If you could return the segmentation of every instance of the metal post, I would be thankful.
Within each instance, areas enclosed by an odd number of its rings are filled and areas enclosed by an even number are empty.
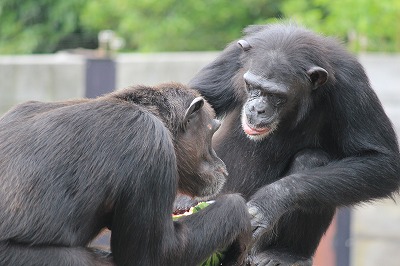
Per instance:
[[[334,244],[336,256],[336,266],[350,266],[350,236],[351,214],[351,208],[340,208],[337,213],[336,224],[337,222],[337,227]]]
[[[108,93],[114,90],[116,85],[116,68],[115,61],[110,58],[88,58],[86,61],[86,86],[85,97],[90,98],[94,98],[103,94]]]

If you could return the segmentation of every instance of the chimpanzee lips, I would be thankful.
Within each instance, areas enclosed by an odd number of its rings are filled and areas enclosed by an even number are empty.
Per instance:
[[[250,126],[246,123],[242,123],[243,130],[244,130],[246,134],[251,135],[260,135],[267,134],[270,130],[270,128],[268,127],[258,128],[254,128]]]
[[[261,127],[257,127],[249,123],[246,115],[243,111],[241,118],[241,121],[242,127],[247,136],[252,140],[257,141],[263,140],[265,138],[270,134],[277,128],[278,122],[279,121],[275,121],[270,124],[268,124],[268,126],[264,125]]]
[[[271,129],[270,127],[261,127],[259,128],[252,126],[249,125],[246,115],[243,112],[242,117],[242,127],[244,131],[247,135],[254,136],[264,135],[268,134]]]

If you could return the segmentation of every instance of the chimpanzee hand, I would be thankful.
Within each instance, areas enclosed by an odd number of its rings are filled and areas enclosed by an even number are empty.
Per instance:
[[[264,251],[248,258],[246,266],[312,266],[312,258],[306,258],[294,255],[290,253],[285,253],[280,251],[268,250],[269,251]]]
[[[236,266],[247,265],[247,258],[251,248],[251,236],[250,232],[245,231],[236,238],[236,239],[231,245],[224,253],[224,258],[221,262],[221,266],[222,265]]]
[[[250,215],[247,210],[246,201],[240,195],[236,194],[229,194],[220,196],[216,200],[216,202],[209,207],[204,209],[205,212],[209,211],[213,208],[219,207],[218,212],[219,214],[224,213],[228,213],[231,215],[228,224],[239,225],[238,229],[240,229],[229,246],[224,249],[223,254],[223,258],[221,262],[222,265],[236,266],[240,266],[245,265],[245,261],[252,247],[252,239],[250,219]],[[218,228],[222,225],[218,225],[217,224]],[[231,214],[235,213],[235,215]]]
[[[253,239],[256,241],[265,233],[269,231],[273,227],[273,223],[270,218],[265,215],[264,216],[264,211],[262,210],[253,203],[250,202],[246,205],[248,205],[248,209],[251,216],[251,222],[253,234]]]
[[[275,224],[284,213],[294,208],[295,201],[294,201],[293,197],[290,197],[290,189],[288,189],[286,184],[281,184],[285,181],[282,179],[260,189],[251,199],[247,204],[248,210],[252,217],[251,220],[253,235],[253,240],[256,242],[264,234],[271,230]]]

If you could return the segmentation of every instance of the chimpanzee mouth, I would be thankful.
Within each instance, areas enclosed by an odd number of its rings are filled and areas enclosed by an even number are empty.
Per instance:
[[[242,126],[243,129],[246,134],[250,139],[255,140],[260,140],[266,137],[267,136],[276,129],[277,125],[277,122],[274,122],[268,126],[259,127],[249,124],[247,118],[245,114],[242,114],[241,118]]]
[[[260,135],[267,134],[270,130],[270,128],[268,127],[258,128],[254,128],[247,124],[243,124],[243,130],[244,130],[246,134],[251,135]]]

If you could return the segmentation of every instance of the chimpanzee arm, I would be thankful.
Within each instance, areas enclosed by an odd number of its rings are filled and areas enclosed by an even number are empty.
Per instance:
[[[141,149],[132,149],[126,148],[124,155],[128,158],[139,158],[139,161],[126,162],[119,167],[117,179],[125,179],[118,191],[113,214],[111,244],[114,260],[117,265],[131,265],[133,262],[138,265],[197,265],[210,256],[218,249],[233,244],[242,248],[243,253],[251,239],[250,218],[245,201],[240,195],[227,195],[217,199],[215,203],[190,217],[174,222],[172,219],[173,203],[176,193],[178,177],[176,167],[176,159],[172,142],[166,141],[169,137],[169,132],[156,125],[153,127],[143,126],[140,135],[137,140],[132,139],[131,143],[135,144],[136,141],[143,141],[142,136],[147,136],[148,144]],[[150,125],[151,121],[142,121],[140,125]],[[133,154],[128,154],[130,149]]]
[[[174,249],[178,248],[180,258],[175,265],[195,265],[204,260],[214,251],[224,249],[233,244],[235,249],[234,256],[228,259],[233,262],[238,261],[243,261],[246,255],[246,250],[250,247],[246,245],[251,241],[249,216],[244,199],[240,196],[236,194],[229,194],[217,198],[215,203],[196,213],[182,218],[175,222],[175,227],[178,241],[178,245],[168,247]]]
[[[232,256],[228,258],[231,262],[243,261],[246,257],[251,239],[251,232],[250,219],[245,200],[239,195],[234,194],[222,196],[206,208],[196,213],[173,222],[170,213],[167,218],[161,211],[160,216],[156,217],[147,216],[140,219],[135,219],[143,214],[140,210],[137,214],[129,210],[114,213],[120,218],[113,224],[112,241],[112,248],[115,262],[119,265],[127,265],[134,260],[139,265],[198,265],[218,250],[225,250],[229,247],[233,248]],[[133,225],[142,229],[135,228],[136,235],[128,235],[127,232]],[[132,222],[121,223],[122,218],[127,220],[130,216]],[[146,205],[150,204],[147,199]]]
[[[252,222],[253,227],[258,227],[254,234],[257,237],[264,232],[269,230],[279,218],[283,214],[296,208],[313,211],[325,207],[334,207],[350,205],[376,198],[380,198],[388,196],[398,189],[399,184],[398,175],[398,170],[387,165],[393,165],[400,159],[395,155],[372,154],[368,155],[346,158],[339,161],[332,162],[325,166],[291,174],[277,181],[258,190],[248,204],[250,213],[254,216]]]
[[[218,117],[242,105],[242,98],[247,95],[239,89],[236,89],[244,87],[235,85],[237,81],[235,80],[236,74],[240,69],[242,67],[240,57],[242,53],[242,50],[236,42],[233,42],[211,63],[206,66],[189,82],[189,86],[199,91],[213,107]]]
[[[270,228],[279,218],[282,214],[295,208],[300,208],[306,210],[314,210],[319,207],[337,207],[350,205],[365,201],[389,196],[399,188],[400,161],[397,142],[394,131],[390,126],[390,122],[379,111],[377,106],[374,110],[377,114],[354,120],[352,125],[337,126],[336,130],[341,133],[337,139],[339,147],[343,147],[342,158],[332,160],[324,166],[305,169],[297,169],[289,171],[288,175],[277,181],[258,190],[248,204],[253,217],[253,226],[259,228],[253,233],[256,237]],[[365,121],[368,117],[373,125],[376,118],[376,125],[381,124],[379,128],[367,130],[363,127],[369,123]],[[380,116],[381,120],[377,121]]]

